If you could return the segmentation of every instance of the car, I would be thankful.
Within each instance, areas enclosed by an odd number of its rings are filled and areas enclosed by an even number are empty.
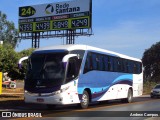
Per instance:
[[[160,97],[160,84],[158,84],[151,90],[150,97],[152,98],[156,97]]]

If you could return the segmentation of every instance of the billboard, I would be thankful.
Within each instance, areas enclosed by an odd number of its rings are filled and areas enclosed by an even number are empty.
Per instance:
[[[47,4],[43,4],[30,6],[19,7],[19,32],[23,33],[24,32],[41,32],[58,30],[62,30],[87,28],[91,28],[91,12],[92,14],[91,7],[91,0],[73,0],[75,1],[60,2]]]

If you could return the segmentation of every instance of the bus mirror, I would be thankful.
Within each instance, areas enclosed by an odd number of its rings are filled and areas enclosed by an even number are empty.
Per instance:
[[[18,68],[21,69],[22,67],[22,62],[27,59],[28,59],[28,56],[24,57],[22,57],[18,62]]]
[[[69,55],[65,55],[62,60],[63,64],[64,63],[68,62],[69,58],[73,57],[77,57],[77,55],[75,54],[67,54]]]
[[[64,67],[65,69],[67,64],[67,63],[69,59],[69,58],[73,57],[77,57],[77,58],[79,57],[75,54],[68,54],[64,56],[62,60]]]

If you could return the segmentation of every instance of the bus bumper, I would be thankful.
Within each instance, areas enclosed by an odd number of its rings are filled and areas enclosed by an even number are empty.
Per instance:
[[[43,104],[48,104],[59,105],[68,104],[72,104],[79,103],[79,100],[78,95],[73,97],[73,96],[65,94],[61,94],[63,93],[56,95],[50,95],[52,94],[48,95],[47,94],[45,95],[31,94],[27,92],[25,92],[24,95],[24,99],[26,103],[30,103]]]

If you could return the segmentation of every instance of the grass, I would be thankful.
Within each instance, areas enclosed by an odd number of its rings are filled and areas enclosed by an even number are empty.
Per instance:
[[[22,100],[24,98],[23,91],[24,91],[23,88],[19,88],[13,89],[3,88],[2,90],[2,94],[0,96],[0,101],[13,100]]]
[[[8,88],[2,88],[2,94],[0,94],[0,108],[4,109],[2,108],[8,109],[12,107],[13,107],[24,104],[24,96],[23,92],[24,92],[23,88],[10,89]],[[22,94],[19,94],[20,93]]]
[[[23,93],[24,91],[24,89],[22,88],[11,89],[7,88],[2,88],[2,93],[14,93],[12,94],[16,93],[14,94],[19,93]]]
[[[144,82],[143,87],[143,94],[150,94],[150,93],[153,88],[157,83],[156,82],[152,82],[146,81],[148,82]]]

